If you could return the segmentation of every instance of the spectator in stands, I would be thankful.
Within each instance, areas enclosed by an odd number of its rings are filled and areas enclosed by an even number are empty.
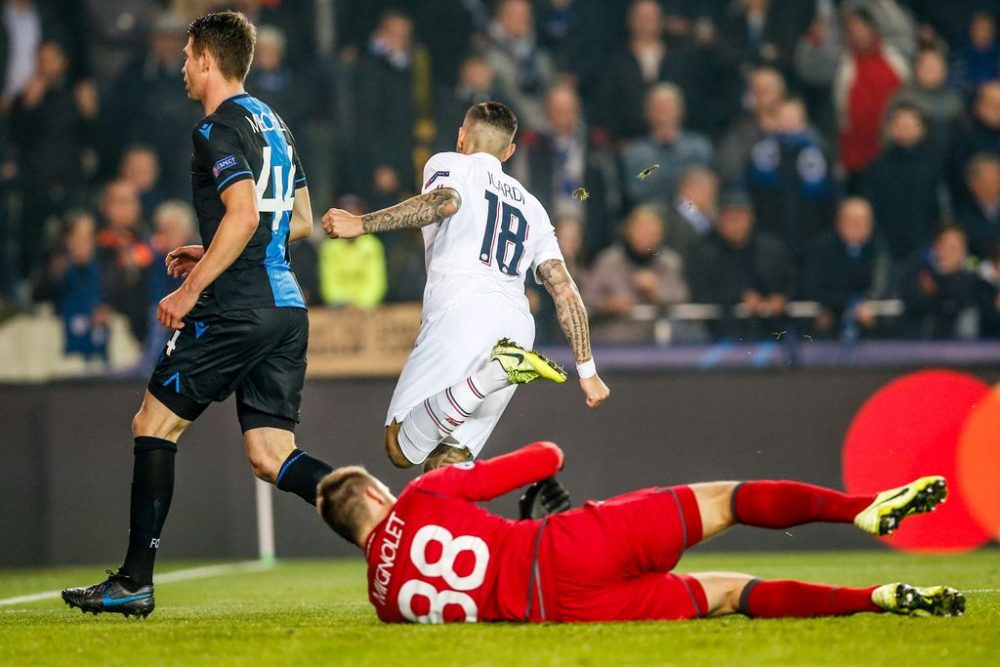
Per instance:
[[[683,93],[675,84],[661,83],[651,89],[646,99],[646,113],[649,129],[647,138],[632,141],[626,147],[622,158],[626,193],[632,202],[657,204],[664,208],[675,197],[678,183],[685,171],[694,166],[711,166],[714,158],[712,145],[703,135],[684,129],[685,103]],[[658,164],[654,170],[645,174],[646,170]]]
[[[586,283],[585,300],[592,314],[592,330],[594,339],[609,342],[653,342],[653,322],[630,319],[631,312],[636,305],[662,306],[687,301],[689,291],[683,275],[683,261],[679,254],[664,246],[664,219],[659,209],[646,205],[641,205],[632,210],[624,224],[621,241],[601,253],[594,262],[592,272]]]
[[[810,25],[802,32],[796,47],[793,59],[793,75],[798,84],[798,91],[806,101],[812,118],[817,126],[828,140],[836,135],[838,125],[833,102],[833,85],[838,71],[844,48],[842,39],[841,22],[834,0],[817,0],[815,14]]]
[[[198,243],[199,239],[194,210],[190,204],[182,200],[167,200],[158,205],[151,216],[153,223],[153,233],[150,240],[150,247],[153,253],[149,283],[149,303],[155,307],[161,299],[176,290],[183,281],[183,277],[174,278],[168,275],[165,269],[167,254],[180,247]]]
[[[966,128],[954,137],[949,166],[950,183],[953,200],[959,210],[968,203],[971,195],[966,186],[964,169],[973,156],[980,154],[988,154],[1000,156],[1000,82],[994,81],[985,84],[980,88],[972,109],[972,117]]]
[[[879,137],[883,114],[892,97],[908,78],[909,70],[906,61],[894,48],[884,43],[872,13],[863,7],[848,11],[845,20],[847,50],[841,60],[835,84],[835,96],[838,115],[840,119],[839,138],[840,158],[847,175],[847,191],[858,192],[863,173],[879,154],[880,144]]]
[[[40,266],[48,224],[72,206],[81,205],[85,200],[84,151],[91,142],[92,123],[98,112],[95,101],[84,95],[79,95],[68,78],[68,61],[62,46],[56,41],[46,40],[38,47],[36,69],[14,102],[10,120],[13,140],[20,153],[20,173],[23,189],[23,198],[19,239],[19,265],[22,277],[27,278]]]
[[[160,186],[164,198],[189,198],[191,193],[190,176],[190,142],[185,140],[203,114],[202,108],[188,100],[182,76],[183,50],[186,39],[186,23],[173,13],[163,13],[156,19],[147,49],[127,63],[107,93],[107,111],[101,116],[102,138],[105,159],[104,172],[110,176],[120,163],[120,157],[129,144],[140,143],[150,146],[158,155],[161,168]]]
[[[457,128],[461,127],[468,109],[478,103],[494,100],[504,102],[503,98],[495,82],[494,72],[488,62],[479,55],[471,55],[464,60],[459,70],[459,76],[457,84],[445,87],[439,92],[436,106],[437,144],[438,151],[450,151],[455,149],[455,137]],[[521,141],[520,135],[518,141],[519,145]]]
[[[559,246],[568,269],[581,292],[585,290],[589,282],[590,273],[585,263],[586,235],[586,229],[579,219],[569,216],[560,216],[554,222],[554,228]]]
[[[703,115],[712,113],[708,106],[699,103],[705,101],[701,89],[711,82],[716,66],[710,59],[684,43],[668,44],[662,34],[663,16],[660,4],[655,0],[633,0],[628,13],[628,42],[624,48],[608,57],[602,68],[595,94],[594,116],[597,124],[608,130],[617,142],[641,138],[648,128],[644,114],[644,103],[651,88],[666,81],[672,82],[693,98],[693,102]]]
[[[953,84],[967,99],[972,100],[978,90],[985,84],[1000,78],[1000,45],[997,41],[996,18],[986,10],[974,13],[968,24],[968,42],[956,50],[953,65]]]
[[[165,271],[167,254],[179,247],[199,243],[194,210],[190,204],[181,200],[167,200],[158,205],[152,214],[153,228],[150,244],[153,256],[148,273],[148,302],[149,332],[144,347],[142,374],[146,375],[155,365],[172,331],[160,326],[157,320],[157,309],[160,300],[180,287],[184,277],[173,278]]]
[[[792,263],[780,241],[770,235],[755,230],[753,209],[749,195],[740,191],[729,191],[722,199],[716,228],[695,250],[688,272],[693,297],[696,302],[720,304],[724,307],[723,317],[708,327],[715,339],[735,338],[752,339],[771,333],[782,324],[788,301],[794,291],[794,276]]]
[[[847,11],[860,9],[870,14],[879,33],[886,44],[903,57],[909,60],[913,59],[917,53],[917,38],[916,27],[912,16],[909,11],[901,6],[897,0],[847,0],[845,4]]]
[[[141,206],[138,193],[132,183],[119,179],[110,182],[105,186],[100,206],[103,227],[98,236],[99,257],[101,261],[104,280],[106,303],[114,310],[127,318],[133,335],[140,344],[145,342],[148,332],[149,272],[154,258],[152,249],[145,240],[145,227],[141,217]]]
[[[539,42],[544,49],[551,54],[558,70],[565,71],[570,68],[572,55],[572,48],[571,32],[577,23],[580,10],[579,4],[571,0],[549,0],[541,11],[537,22],[539,37]]]
[[[773,123],[779,103],[783,100],[786,94],[786,87],[784,78],[778,70],[770,67],[758,67],[750,74],[747,99],[747,110],[730,127],[719,144],[718,157],[719,172],[724,183],[737,184],[743,182],[753,146],[765,134],[773,130]]]
[[[886,121],[886,147],[865,175],[862,191],[872,205],[881,235],[885,238],[894,259],[905,259],[928,244],[933,236],[940,217],[942,192],[944,177],[941,157],[935,146],[928,140],[926,121],[920,109],[914,106],[901,104],[891,110]]]
[[[898,92],[891,105],[906,104],[919,107],[926,116],[930,126],[930,136],[939,150],[944,151],[949,148],[952,129],[964,119],[965,111],[964,103],[960,95],[948,85],[948,65],[943,53],[935,49],[922,49],[914,65],[914,80]]]
[[[994,255],[994,251],[1000,244],[1000,157],[988,154],[983,154],[974,157],[969,163],[966,169],[968,188],[972,196],[970,201],[960,213],[960,222],[968,238],[969,249],[972,255],[984,260]]]
[[[396,232],[381,235],[384,245],[388,271],[388,286],[385,298],[386,302],[417,302],[422,300],[426,279],[426,270],[423,239],[420,230],[401,230]]]
[[[692,252],[711,231],[717,214],[719,183],[719,179],[712,170],[702,167],[692,167],[686,171],[678,187],[678,193],[665,212],[665,244],[677,252],[685,259],[685,263],[689,265]]]
[[[34,3],[30,0],[5,0],[3,4],[2,24],[5,40],[3,57],[0,61],[3,65],[2,87],[0,87],[0,108],[8,109],[13,102],[24,90],[35,75],[38,50],[43,37],[43,24],[41,15]]]
[[[955,338],[965,339],[974,338],[978,335],[979,311],[982,285],[979,278],[969,266],[965,233],[958,227],[946,227],[938,233],[928,251],[919,256],[905,275],[902,291],[912,335],[919,337],[936,339]]]
[[[9,301],[13,302],[18,283],[17,262],[11,240],[15,235],[16,221],[12,215],[10,204],[12,197],[17,190],[17,176],[18,168],[13,149],[10,143],[6,126],[0,114],[0,321],[9,313]]]
[[[358,133],[355,149],[360,160],[360,167],[365,175],[364,184],[372,195],[388,199],[416,188],[416,171],[413,163],[415,106],[412,22],[407,16],[396,11],[388,11],[383,16],[358,64],[355,78]]]
[[[986,338],[1000,338],[1000,246],[994,246],[990,256],[982,258],[977,271],[980,281],[979,299],[980,309],[980,336]]]
[[[155,31],[156,4],[163,5],[168,3],[153,3],[148,0],[118,0],[111,2],[88,0],[82,12],[85,23],[73,26],[74,30],[87,31],[87,58],[102,92],[113,90],[117,82],[121,80],[130,60],[142,50],[151,28]],[[119,155],[115,154],[113,164],[117,164]],[[72,5],[78,3],[59,3]]]
[[[320,294],[323,303],[334,306],[350,306],[363,309],[371,309],[381,304],[386,294],[388,279],[385,249],[379,236],[369,234],[352,239],[325,239],[318,247],[318,271]],[[355,196],[348,195],[341,198],[336,205],[356,215],[361,215],[367,211],[364,202]],[[417,255],[423,261],[421,253]]]
[[[92,215],[83,211],[67,213],[67,223],[61,248],[51,259],[48,279],[53,289],[53,295],[57,311],[62,319],[65,340],[64,349],[65,354],[80,354],[86,359],[101,358],[107,361],[108,321],[108,311],[103,301],[102,270],[96,252],[96,225]]]
[[[954,45],[957,49],[967,37],[971,6],[969,2],[942,2],[938,0],[908,0],[907,4],[911,9],[919,24],[919,38],[922,42],[927,39],[941,41]],[[997,7],[996,0],[973,0],[976,6],[983,7],[990,5]]]
[[[304,127],[306,121],[312,114],[316,98],[315,85],[309,80],[307,68],[293,69],[286,60],[286,36],[280,29],[273,26],[258,26],[254,60],[246,81],[246,89],[276,110],[291,128]]]
[[[760,229],[781,239],[796,263],[802,261],[809,243],[821,232],[829,229],[833,207],[834,187],[829,161],[816,134],[810,128],[804,103],[799,98],[789,98],[778,104],[773,131],[762,138],[752,148],[746,179]]]
[[[556,72],[551,58],[537,43],[532,5],[528,0],[501,0],[497,6],[489,31],[489,42],[483,54],[493,70],[498,90],[511,105],[518,117],[521,127],[542,128],[545,124],[543,92],[554,83]]]
[[[822,311],[814,323],[817,334],[839,336],[848,341],[855,339],[864,331],[872,331],[878,323],[877,315],[870,302],[888,298],[891,276],[891,258],[881,242],[874,235],[874,220],[871,205],[863,198],[848,198],[839,206],[835,229],[820,236],[813,244],[806,268],[804,297],[820,302]]]
[[[146,220],[153,219],[154,212],[164,198],[159,182],[160,178],[160,166],[158,156],[153,149],[144,145],[139,144],[129,147],[124,153],[119,170],[119,177],[131,183],[139,193],[142,211],[142,219]]]
[[[585,224],[587,243],[586,254],[590,259],[613,242],[615,237],[615,221],[621,207],[621,192],[617,159],[605,132],[587,127],[584,121],[579,98],[574,88],[564,83],[551,88],[546,98],[546,131],[528,130],[519,134],[518,147],[510,172],[535,194],[552,218],[571,217]],[[590,195],[583,199],[578,191],[584,186]]]
[[[428,49],[431,63],[433,80],[448,87],[454,86],[465,56],[471,49],[476,50],[486,42],[485,34],[490,24],[490,4],[482,0],[465,1],[456,3],[452,0],[422,0],[418,2],[405,3],[412,7],[417,32]],[[343,14],[342,4],[337,9],[338,24]],[[378,5],[374,2],[354,2],[355,5]]]
[[[732,3],[720,28],[720,41],[724,55],[724,63],[733,70],[743,69],[745,75],[751,67],[767,66],[785,71],[789,68],[798,37],[806,28],[814,15],[814,3],[791,2],[779,0],[740,0]]]

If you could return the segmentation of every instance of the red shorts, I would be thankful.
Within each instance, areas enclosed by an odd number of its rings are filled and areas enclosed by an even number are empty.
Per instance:
[[[686,549],[698,543],[702,537],[702,525],[694,493],[686,486],[645,489],[601,501],[589,501],[582,508],[548,517],[539,543],[536,594],[532,596],[529,619],[568,622],[629,620],[685,619],[707,614],[707,602],[701,586],[689,576],[669,573]]]

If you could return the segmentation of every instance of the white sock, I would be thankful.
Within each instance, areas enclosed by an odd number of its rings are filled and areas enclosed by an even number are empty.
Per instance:
[[[414,464],[422,463],[431,452],[469,418],[488,396],[509,386],[507,375],[499,363],[491,361],[485,367],[466,379],[430,397],[411,411],[402,423],[398,436],[398,441],[405,456]]]

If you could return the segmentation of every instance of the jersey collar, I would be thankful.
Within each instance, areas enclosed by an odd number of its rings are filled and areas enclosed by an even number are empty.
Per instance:
[[[502,169],[502,162],[495,156],[491,154],[483,152],[478,152],[471,154],[471,157],[482,159],[485,159],[494,163]]]

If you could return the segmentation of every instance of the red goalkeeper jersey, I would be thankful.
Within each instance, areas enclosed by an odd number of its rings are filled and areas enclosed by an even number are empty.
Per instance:
[[[539,521],[514,521],[492,514],[476,505],[555,474],[562,466],[563,454],[555,444],[542,442],[529,445],[512,453],[484,461],[450,466],[428,473],[408,484],[387,518],[373,530],[364,548],[368,562],[369,598],[382,621],[435,623],[468,621],[528,620],[533,581],[531,574],[539,550]]]

